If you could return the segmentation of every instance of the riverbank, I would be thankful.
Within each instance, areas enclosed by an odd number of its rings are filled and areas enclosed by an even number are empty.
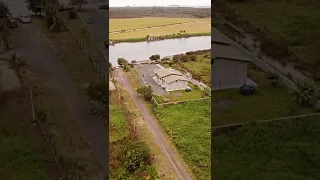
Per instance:
[[[111,39],[109,40],[113,42],[114,43],[121,43],[128,42],[132,43],[137,42],[142,42],[147,41],[146,38],[147,37],[139,37],[141,38],[137,38],[121,39]],[[173,34],[171,35],[167,35],[163,36],[165,41],[166,38],[167,39],[173,39],[186,38],[186,34]],[[188,34],[188,37],[192,37],[207,36],[211,36],[211,32],[206,32],[208,33],[194,33]],[[155,41],[150,41],[153,42]]]

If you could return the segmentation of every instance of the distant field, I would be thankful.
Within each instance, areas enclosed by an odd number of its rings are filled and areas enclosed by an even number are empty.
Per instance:
[[[109,38],[112,40],[130,39],[139,38],[144,38],[148,35],[153,36],[160,36],[171,35],[179,33],[179,31],[184,31],[189,34],[204,33],[210,33],[211,31],[211,21],[209,20],[197,20],[196,22],[192,23],[177,25],[170,26],[157,28],[153,28],[145,30],[129,32],[122,33],[116,34],[110,34]]]
[[[155,113],[160,122],[164,127],[168,134],[170,135],[178,150],[189,165],[192,170],[196,176],[200,180],[205,180],[210,179],[211,173],[211,159],[210,161],[211,153],[211,131],[210,127],[211,127],[211,100],[204,100],[202,101],[197,101],[187,102],[183,104],[166,106],[167,107],[159,106],[155,108]]]
[[[198,18],[211,17],[211,9],[209,8],[201,8],[179,7],[110,7],[109,12],[109,17],[112,18],[131,18],[152,17],[166,17],[185,18]]]
[[[316,117],[308,117],[300,119],[275,121],[267,123],[251,124],[243,126],[232,133],[213,136],[212,145],[213,166],[215,170],[212,174],[213,178],[218,180],[223,179],[254,180],[314,180],[319,178],[320,161],[320,146],[319,142],[320,136],[320,116]]]
[[[110,19],[109,22],[109,32],[125,30],[132,29],[140,28],[144,28],[154,26],[165,25],[169,24],[178,23],[189,22],[197,20],[198,19],[192,18],[171,18],[153,17],[148,17],[144,18],[136,18],[116,19]]]

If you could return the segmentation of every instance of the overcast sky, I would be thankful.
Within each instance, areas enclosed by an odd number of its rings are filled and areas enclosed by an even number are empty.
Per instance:
[[[134,6],[132,5],[139,6],[151,6],[155,5],[162,6],[171,5],[190,6],[210,6],[211,4],[211,0],[174,0],[176,1],[168,0],[109,0],[109,6],[113,7],[114,6]]]

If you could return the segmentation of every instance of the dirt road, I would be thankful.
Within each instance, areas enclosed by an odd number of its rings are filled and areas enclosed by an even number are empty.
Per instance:
[[[115,78],[119,84],[125,88],[128,92],[133,101],[136,105],[140,112],[149,129],[153,135],[156,142],[159,146],[162,152],[169,162],[169,163],[179,179],[182,180],[192,180],[192,176],[191,175],[186,169],[180,161],[176,153],[172,147],[170,146],[163,133],[164,133],[158,126],[158,125],[149,112],[138,95],[132,87],[128,79],[127,79],[125,74],[120,70],[116,70],[115,73]]]

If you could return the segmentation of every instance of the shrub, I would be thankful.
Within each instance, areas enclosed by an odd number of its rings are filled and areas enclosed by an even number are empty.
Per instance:
[[[184,55],[180,57],[180,60],[183,62],[187,62],[189,60],[189,56],[185,55]]]
[[[197,56],[196,55],[192,55],[191,57],[190,55],[190,60],[192,61],[196,61],[197,60]]]
[[[138,87],[137,92],[142,95],[145,100],[150,101],[152,98],[153,92],[151,86],[144,86],[139,88]]]
[[[69,10],[69,17],[70,19],[74,19],[78,18],[78,16],[75,10],[71,10],[70,12]]]
[[[133,172],[139,169],[142,165],[146,164],[149,157],[150,150],[146,145],[145,143],[139,142],[134,142],[136,143],[132,143],[128,148],[126,152],[124,163],[124,166],[128,171]]]
[[[160,59],[160,55],[158,54],[156,54],[149,57],[150,60],[154,60],[155,61]]]
[[[93,82],[92,84],[91,82],[86,90],[86,93],[90,100],[96,101],[102,105],[105,105],[105,107],[108,103],[109,89],[108,85],[104,82],[99,83]]]

